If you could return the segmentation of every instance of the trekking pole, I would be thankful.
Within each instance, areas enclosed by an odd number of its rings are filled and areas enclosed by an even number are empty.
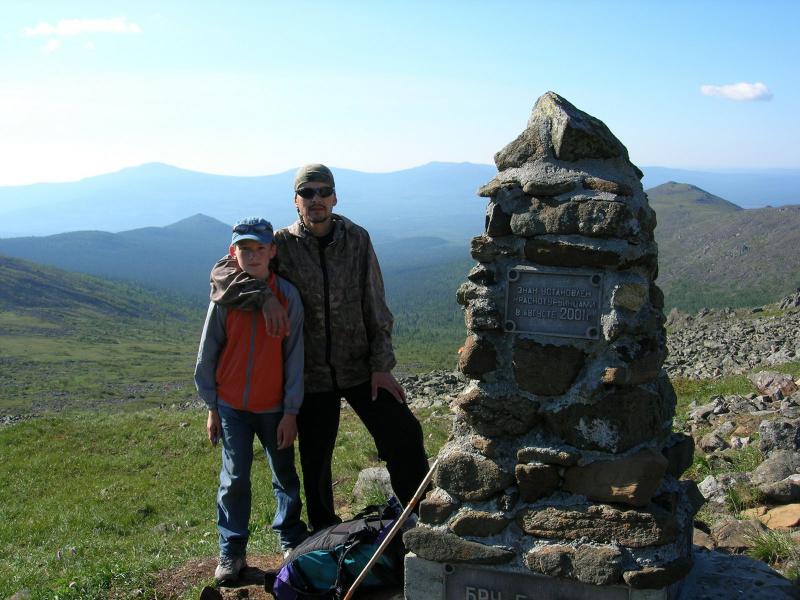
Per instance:
[[[370,560],[355,580],[343,598],[343,600],[350,600],[358,587],[366,577],[371,569],[391,542],[409,516],[416,504],[425,492],[428,484],[433,476],[436,467],[438,463],[438,456],[417,489],[414,495],[392,528],[379,546]]]

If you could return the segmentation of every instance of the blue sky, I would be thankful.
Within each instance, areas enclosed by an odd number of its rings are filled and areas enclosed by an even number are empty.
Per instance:
[[[592,2],[302,2],[36,1],[4,0],[0,5],[0,185],[72,180],[154,160],[206,172],[242,175],[275,173],[312,161],[367,171],[391,171],[438,160],[491,163],[493,154],[520,133],[538,96],[551,89],[605,122],[626,145],[636,164],[697,168],[800,168],[800,82],[798,78],[800,1]]]

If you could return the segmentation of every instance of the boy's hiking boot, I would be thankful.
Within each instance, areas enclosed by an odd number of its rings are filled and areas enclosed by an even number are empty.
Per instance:
[[[221,555],[219,559],[219,563],[215,571],[214,577],[217,583],[232,582],[237,580],[242,569],[246,566],[245,560],[244,556],[232,557]]]

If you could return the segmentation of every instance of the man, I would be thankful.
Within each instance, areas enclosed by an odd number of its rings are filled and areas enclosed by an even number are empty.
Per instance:
[[[279,274],[292,282],[300,292],[305,312],[305,397],[297,421],[301,462],[309,521],[312,530],[318,530],[340,521],[334,511],[331,464],[339,422],[341,397],[348,402],[372,435],[380,458],[386,462],[394,491],[403,505],[408,503],[428,469],[420,425],[405,403],[405,393],[390,371],[396,364],[391,342],[393,318],[386,304],[380,269],[367,231],[342,216],[332,213],[337,200],[333,175],[325,165],[312,164],[299,168],[294,181],[295,201],[299,220],[275,234]],[[212,300],[219,304],[241,308],[266,305],[268,331],[272,334],[284,334],[286,325],[285,315],[264,283],[237,271],[230,259],[222,259],[212,271]]]

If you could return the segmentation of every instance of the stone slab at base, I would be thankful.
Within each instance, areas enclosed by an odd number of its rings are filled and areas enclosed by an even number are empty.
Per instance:
[[[658,590],[633,589],[626,586],[599,586],[586,584],[571,580],[548,577],[516,571],[486,568],[481,566],[461,564],[447,564],[428,561],[410,553],[405,556],[405,600],[562,600],[566,599],[573,600],[676,600],[680,593],[680,583]]]

